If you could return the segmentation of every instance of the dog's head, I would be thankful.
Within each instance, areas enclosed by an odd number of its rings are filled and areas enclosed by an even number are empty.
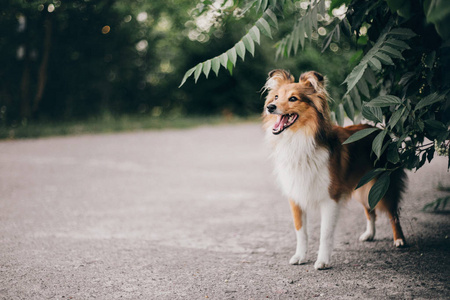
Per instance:
[[[272,128],[272,133],[277,135],[289,128],[289,130],[303,130],[307,134],[315,135],[321,122],[329,122],[329,109],[327,101],[327,93],[325,87],[325,77],[314,71],[303,73],[300,77],[298,82],[295,82],[294,76],[287,71],[283,70],[274,70],[271,71],[264,87],[268,91],[263,113],[266,126]]]

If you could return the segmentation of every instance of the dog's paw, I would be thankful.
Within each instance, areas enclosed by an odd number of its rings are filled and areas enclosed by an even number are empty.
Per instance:
[[[366,232],[363,233],[359,238],[360,241],[372,241],[374,238],[375,234],[371,232],[366,231]]]
[[[394,241],[394,246],[399,248],[400,247],[404,247],[405,245],[405,241],[402,239],[397,239],[395,240]]]
[[[314,265],[314,268],[317,270],[323,270],[331,268],[331,267],[328,263],[318,260],[317,260]]]
[[[303,255],[295,254],[294,257],[293,255],[289,261],[289,264],[294,265],[298,265],[302,264],[306,262],[306,257]]]

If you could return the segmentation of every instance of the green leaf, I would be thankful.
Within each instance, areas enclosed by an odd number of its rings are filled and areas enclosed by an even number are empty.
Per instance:
[[[232,62],[233,66],[235,66],[236,65],[237,57],[236,49],[234,47],[230,49],[227,52],[228,57],[231,62]]]
[[[297,53],[300,39],[299,34],[299,29],[296,25],[292,33],[293,35],[293,42],[294,54],[296,54]]]
[[[357,45],[363,46],[367,45],[368,41],[368,37],[365,35],[361,36],[360,36],[357,41]]]
[[[381,130],[378,128],[367,128],[358,131],[351,135],[347,140],[342,143],[344,144],[348,144],[359,140],[367,136],[376,131]]]
[[[355,64],[359,62],[363,56],[363,51],[364,50],[360,49],[354,53],[350,58],[349,60],[349,64],[351,65]]]
[[[268,2],[268,0],[262,0],[261,10],[263,11],[267,8]]]
[[[270,0],[263,0],[263,11],[268,9],[269,1]]]
[[[359,65],[355,67],[347,77],[344,82],[348,83],[347,84],[347,90],[346,94],[356,85],[363,75],[366,68],[367,68],[367,64],[361,63]]]
[[[434,1],[428,1],[428,6],[425,12],[427,20],[427,22],[433,23],[435,24],[439,22],[446,24],[444,20],[449,16],[450,12],[450,8],[448,4],[448,1],[443,0],[439,1],[440,0],[436,0]],[[424,8],[425,10],[425,5]]]
[[[386,136],[387,132],[386,130],[382,130],[374,139],[372,145],[372,150],[379,159],[382,153],[382,148],[385,136]]]
[[[260,33],[259,29],[255,26],[253,26],[249,31],[249,33],[248,33],[253,41],[254,41],[258,44],[260,44]],[[247,49],[248,51],[248,48]]]
[[[342,103],[338,105],[336,112],[336,119],[339,126],[343,126],[345,117],[344,111]]]
[[[424,121],[426,130],[428,134],[439,142],[439,140],[442,140],[446,138],[449,132],[446,126],[441,122],[437,120],[429,119]]]
[[[209,73],[211,69],[211,60],[208,60],[204,62],[203,67],[203,72],[205,75],[207,79],[209,74]]]
[[[227,54],[228,53],[224,53],[220,55],[219,58],[222,65],[223,66],[226,68],[227,68],[228,57]]]
[[[289,36],[287,42],[287,46],[286,51],[288,55],[289,58],[290,54],[290,53],[292,49],[293,39],[293,37],[291,36]]]
[[[345,102],[344,100],[343,105],[345,112],[350,119],[354,122],[354,107],[352,102],[349,96],[346,96],[345,98]]]
[[[373,169],[366,173],[360,180],[358,184],[355,189],[355,190],[359,188],[369,182],[381,173],[387,170],[383,168],[375,168],[377,169]]]
[[[305,33],[304,22],[302,23],[300,23],[298,29],[298,34],[300,42],[302,49],[304,48],[305,38]]]
[[[386,0],[387,3],[389,7],[392,12],[395,12],[400,9],[404,5],[406,0]]]
[[[188,77],[190,77],[195,70],[196,67],[192,67],[194,68],[189,69],[185,74],[182,80],[180,86],[179,84],[179,88],[185,83]]]
[[[262,1],[264,0],[256,0],[257,4],[256,5],[256,12],[257,12],[261,9]]]
[[[275,61],[277,61],[280,56],[282,51],[282,46],[281,48],[282,42],[282,40],[278,42],[275,45],[276,49],[275,56]]]
[[[278,29],[278,24],[276,15],[271,11],[273,10],[267,9],[265,12],[265,13],[270,19],[273,23],[275,28]]]
[[[247,34],[248,35],[244,36],[243,41],[244,45],[247,50],[248,51],[254,56],[255,47],[253,39]]]
[[[309,11],[303,18],[303,22],[305,30],[306,36],[309,38],[311,38],[312,30],[312,26],[311,15]]]
[[[219,57],[214,57],[216,58],[213,58],[211,63],[212,67],[212,69],[215,73],[217,77],[218,75],[218,74],[220,67],[220,61]]]
[[[418,103],[415,107],[414,111],[418,110],[424,107],[428,106],[432,104],[440,101],[444,99],[445,97],[445,95],[440,95],[436,92],[430,94],[418,102]]]
[[[356,88],[355,88],[351,90],[350,93],[351,98],[357,109],[361,111],[362,107],[362,102],[359,94]]]
[[[334,41],[339,42],[340,40],[340,27],[338,23],[334,29],[334,36],[333,34]]]
[[[389,125],[391,129],[395,127],[395,126],[402,116],[406,109],[406,107],[403,107],[403,109],[399,109],[395,110],[393,114],[392,113],[390,120],[389,118],[388,127]]]
[[[318,7],[318,13],[323,16],[324,14],[325,16],[326,10],[326,5],[325,1],[319,1],[317,5]]]
[[[242,41],[238,42],[235,46],[236,52],[239,56],[244,62],[245,56],[245,46],[243,42],[244,41]]]
[[[357,85],[358,89],[365,97],[370,98],[370,94],[368,86],[365,80],[362,77],[362,79],[358,81]]]
[[[400,160],[399,154],[398,152],[398,148],[396,143],[393,143],[388,146],[387,155],[387,157],[388,161],[394,164],[398,163]]]
[[[199,63],[196,67],[194,72],[194,76],[195,82],[196,83],[201,73],[203,65],[203,63]]]
[[[341,23],[341,27],[342,31],[343,32],[345,36],[349,37],[353,34],[352,33],[351,27],[347,18],[344,18]]]
[[[372,68],[373,69],[376,71],[380,71],[382,68],[382,66],[380,62],[377,58],[373,57],[369,59],[369,64]]]
[[[333,31],[331,32],[325,37],[323,41],[322,48],[321,52],[323,53],[328,47],[330,44],[331,43],[334,32]]]
[[[376,58],[381,62],[386,65],[394,65],[394,64],[391,58],[387,55],[385,53],[377,52],[375,55]]]
[[[367,103],[366,104],[367,106],[378,107],[384,107],[393,105],[397,105],[402,103],[401,99],[395,96],[391,95],[385,95],[383,96],[379,96]]]
[[[392,29],[388,34],[401,39],[408,39],[413,37],[417,35],[410,29],[406,28],[394,28],[396,29]]]
[[[264,35],[269,36],[267,37],[272,38],[270,26],[267,21],[263,18],[260,18],[256,23],[256,25]]]
[[[422,132],[424,129],[424,122],[420,120],[418,122],[417,120],[417,125]]]
[[[284,38],[276,44],[277,49],[276,54],[276,60],[281,56],[283,56],[284,51],[286,44],[286,38]]]
[[[399,59],[404,59],[402,55],[401,56],[401,52],[389,46],[384,46],[379,50],[385,53],[389,54],[390,57],[401,58]]]
[[[426,152],[427,152],[427,159],[429,163],[430,163],[434,156],[435,150],[435,148],[434,147],[430,147]]]
[[[402,76],[398,82],[398,85],[406,86],[417,74],[414,72],[407,72]]]
[[[333,9],[338,8],[344,4],[349,5],[351,1],[349,0],[333,0],[332,2],[331,0],[330,7],[330,14]]]
[[[369,107],[365,105],[362,108],[362,116],[368,120],[376,122],[382,122],[382,115],[381,108],[377,107]]]
[[[230,74],[231,76],[233,72],[233,64],[229,59],[227,63],[227,68]]]
[[[377,180],[370,190],[368,198],[369,205],[371,209],[374,209],[375,207],[378,203],[383,197],[387,191],[389,187],[390,183],[390,172],[384,172]]]
[[[374,73],[371,68],[367,68],[363,76],[363,77],[367,82],[371,84],[372,87],[376,87],[377,85],[377,81]]]
[[[401,40],[393,39],[389,39],[384,43],[386,44],[397,48],[402,50],[406,49],[410,49],[409,45],[403,41]]]
[[[317,6],[318,5],[314,6],[310,13],[312,26],[314,30],[317,30],[318,29],[317,10]]]

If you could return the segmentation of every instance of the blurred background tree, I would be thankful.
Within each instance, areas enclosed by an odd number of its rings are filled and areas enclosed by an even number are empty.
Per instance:
[[[234,43],[245,33],[255,16],[255,12],[238,15],[228,14],[203,16],[198,14],[199,9],[208,3],[183,0],[133,0],[127,1],[105,0],[77,0],[71,1],[49,0],[4,0],[0,14],[0,120],[2,127],[18,127],[41,121],[51,121],[82,120],[93,117],[129,115],[156,117],[161,115],[174,117],[188,115],[233,115],[246,116],[260,113],[263,103],[259,91],[269,70],[278,67],[287,68],[297,75],[302,71],[314,69],[329,76],[332,96],[337,97],[345,90],[340,84],[351,66],[347,63],[352,53],[349,43],[334,45],[323,54],[312,45],[322,43],[324,35],[316,34],[302,54],[292,58],[276,62],[274,58],[276,50],[269,41],[263,40],[254,57],[246,56],[246,63],[235,68],[233,76],[222,71],[216,80],[202,80],[196,85],[188,81],[182,90],[177,88],[186,69],[196,63],[221,53]],[[279,38],[290,30],[291,23],[287,22],[273,34]],[[291,9],[301,10],[295,6]]]

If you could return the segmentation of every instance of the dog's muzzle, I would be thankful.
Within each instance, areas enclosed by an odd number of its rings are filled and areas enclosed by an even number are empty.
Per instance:
[[[278,107],[274,104],[269,104],[267,107],[267,109],[269,113],[273,113],[277,108]]]

